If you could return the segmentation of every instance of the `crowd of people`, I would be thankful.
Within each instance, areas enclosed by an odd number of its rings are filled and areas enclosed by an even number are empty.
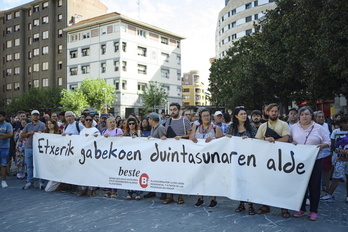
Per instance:
[[[340,181],[344,182],[344,177],[348,180],[348,116],[343,114],[335,115],[330,123],[326,122],[323,111],[313,111],[308,105],[299,109],[291,108],[286,116],[280,118],[280,107],[274,103],[264,106],[262,112],[254,109],[249,116],[246,107],[237,106],[232,113],[217,111],[213,113],[207,109],[200,108],[195,112],[188,110],[181,111],[181,106],[177,103],[171,103],[169,108],[170,114],[150,112],[144,117],[131,113],[128,118],[123,119],[119,116],[104,113],[100,114],[84,110],[79,117],[70,111],[41,115],[38,110],[33,110],[28,117],[24,111],[19,111],[15,117],[7,116],[5,111],[0,111],[0,149],[2,181],[2,188],[8,187],[6,176],[10,174],[11,163],[15,162],[16,172],[15,177],[26,180],[23,190],[34,187],[33,168],[33,133],[46,133],[59,134],[63,136],[76,135],[113,137],[117,136],[144,137],[150,137],[164,140],[168,138],[181,139],[188,139],[195,143],[201,138],[208,143],[214,139],[237,136],[245,139],[252,138],[264,140],[272,143],[276,141],[288,143],[315,145],[321,149],[317,155],[300,211],[294,213],[293,217],[302,217],[307,215],[306,206],[309,202],[309,219],[315,221],[318,217],[318,206],[320,201],[331,202],[335,201],[334,193]],[[96,196],[96,186],[78,186],[46,180],[39,180],[39,188],[48,191],[69,191],[80,196],[88,195],[88,189],[90,198]],[[252,202],[244,202],[242,200],[234,212],[243,212],[247,203],[249,215],[262,214],[270,212],[270,206],[262,205],[258,210],[254,209]],[[126,200],[157,197],[155,192],[149,192],[143,195],[142,191],[128,190]],[[160,197],[164,204],[175,202],[173,194],[169,193],[162,193]],[[117,198],[117,189],[105,188],[104,197]],[[200,195],[194,207],[199,207],[204,204],[204,197]],[[281,216],[288,219],[291,213],[286,209],[281,209]],[[212,196],[211,201],[208,207],[212,208],[217,206],[216,196]],[[177,204],[184,204],[183,195],[179,194],[177,198]],[[345,200],[348,204],[348,181],[346,181],[347,196]],[[321,195],[321,190],[326,193]]]

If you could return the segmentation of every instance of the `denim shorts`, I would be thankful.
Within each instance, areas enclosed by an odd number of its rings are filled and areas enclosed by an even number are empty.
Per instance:
[[[9,154],[9,148],[0,148],[0,154],[1,166],[7,166],[8,162]]]

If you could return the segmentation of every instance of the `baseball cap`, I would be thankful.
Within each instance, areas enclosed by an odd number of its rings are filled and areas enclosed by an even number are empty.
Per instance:
[[[294,108],[289,109],[289,112],[293,110],[296,110],[294,111],[298,112],[297,108],[293,107]]]
[[[223,115],[221,111],[216,111],[214,114],[214,116],[221,115]]]
[[[147,118],[155,119],[159,119],[160,118],[158,114],[154,112],[153,112],[147,116],[149,117]]]
[[[106,117],[107,118],[108,118],[108,114],[104,113],[103,112],[100,116],[100,118]]]
[[[38,110],[33,110],[31,113],[31,115],[36,114],[40,114]]]

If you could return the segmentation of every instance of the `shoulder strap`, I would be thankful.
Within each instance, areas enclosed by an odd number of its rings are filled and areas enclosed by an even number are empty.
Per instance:
[[[182,117],[183,119],[184,132],[186,136],[187,131],[186,133],[186,131],[185,118],[186,117]]]
[[[78,124],[80,124],[76,121],[75,120],[76,125],[75,123],[76,127],[77,130],[79,134],[80,133],[80,129]]]

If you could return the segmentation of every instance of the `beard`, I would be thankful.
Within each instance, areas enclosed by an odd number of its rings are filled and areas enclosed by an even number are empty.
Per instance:
[[[273,117],[269,116],[269,119],[273,121],[275,121],[279,118],[276,116],[277,117]]]
[[[261,120],[260,119],[256,119],[251,121],[256,124],[260,123]]]

